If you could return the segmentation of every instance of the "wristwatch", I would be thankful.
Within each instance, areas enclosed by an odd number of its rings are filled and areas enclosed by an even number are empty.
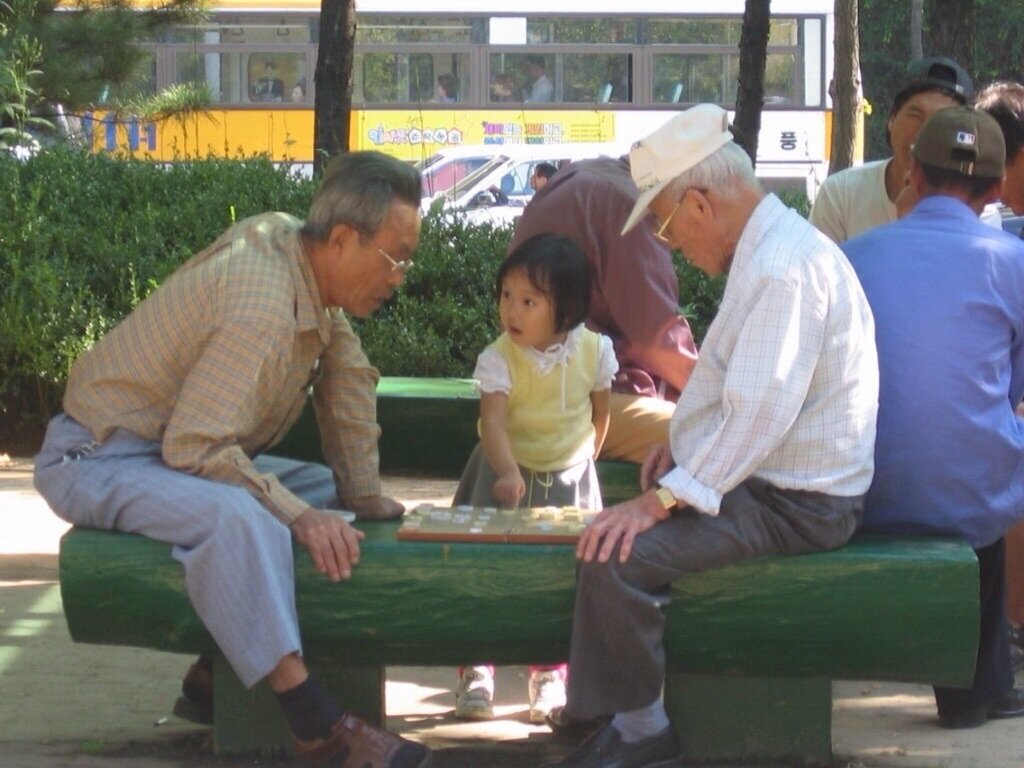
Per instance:
[[[672,510],[678,507],[678,501],[669,489],[663,486],[659,486],[656,490],[656,494],[663,507],[667,510]]]

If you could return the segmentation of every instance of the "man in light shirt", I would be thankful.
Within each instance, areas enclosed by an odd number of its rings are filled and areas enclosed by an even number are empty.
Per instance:
[[[708,332],[700,357],[673,415],[669,444],[653,449],[641,469],[642,496],[604,510],[585,531],[578,544],[579,573],[570,658],[567,713],[578,721],[613,715],[613,719],[557,765],[569,768],[648,768],[675,765],[681,751],[660,699],[664,678],[662,642],[661,586],[693,573],[768,555],[824,550],[844,544],[856,529],[872,474],[878,383],[873,321],[865,297],[847,260],[833,243],[759,185],[746,152],[733,141],[725,110],[705,103],[680,114],[634,146],[630,154],[632,175],[641,193],[623,231],[638,225],[652,227],[689,261],[710,275],[729,274],[720,309]]]
[[[361,535],[338,511],[346,508],[363,517],[391,517],[404,511],[400,504],[381,495],[378,467],[375,390],[378,374],[367,359],[343,312],[367,318],[401,286],[420,237],[420,177],[409,165],[377,152],[343,154],[329,166],[304,223],[286,213],[266,213],[240,221],[184,265],[72,366],[63,402],[64,412],[51,421],[35,469],[36,488],[60,517],[76,525],[130,532],[172,544],[193,607],[242,683],[249,688],[264,679],[276,694],[299,755],[349,768],[370,764],[398,768],[419,768],[431,760],[427,748],[375,728],[348,714],[304,666],[296,609],[293,540],[307,549],[317,570],[335,583],[348,578],[359,560]],[[311,388],[327,466],[257,456],[281,439],[303,411]]]
[[[914,60],[908,66],[903,87],[895,96],[886,126],[886,138],[893,151],[892,157],[843,170],[827,178],[818,193],[809,217],[810,222],[837,243],[841,243],[867,230],[897,220],[897,199],[904,187],[910,166],[911,147],[922,125],[934,112],[947,107],[967,103],[973,95],[973,83],[969,75],[957,62],[942,56]]]

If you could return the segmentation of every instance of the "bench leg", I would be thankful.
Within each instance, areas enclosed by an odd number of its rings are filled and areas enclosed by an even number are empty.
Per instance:
[[[685,763],[734,762],[757,758],[806,765],[828,765],[831,760],[831,681],[827,678],[781,678],[720,676],[705,674],[670,672],[666,678],[665,703],[668,714],[678,733]]]
[[[291,753],[291,741],[289,731],[274,694],[264,681],[250,690],[245,689],[224,658],[218,654],[214,658],[214,750],[217,754],[252,753],[277,756]],[[327,689],[337,696],[342,706],[375,725],[383,725],[385,708],[384,691],[384,667],[348,667],[322,660],[306,659],[307,663]]]

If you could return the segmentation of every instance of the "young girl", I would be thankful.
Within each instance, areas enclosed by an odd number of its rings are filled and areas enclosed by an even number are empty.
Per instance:
[[[543,233],[524,242],[504,260],[495,282],[502,335],[479,355],[474,375],[480,389],[480,442],[466,465],[452,505],[516,507],[565,506],[599,510],[602,506],[595,461],[608,429],[610,385],[618,368],[611,340],[584,327],[590,296],[590,274],[586,257],[569,239]],[[462,668],[456,695],[456,717],[471,719],[492,718],[493,666]],[[551,707],[565,705],[565,665],[553,667],[532,667],[529,687],[530,721],[542,723]]]

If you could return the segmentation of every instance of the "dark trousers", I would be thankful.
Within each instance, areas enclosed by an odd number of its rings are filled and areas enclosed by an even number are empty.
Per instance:
[[[1015,687],[1009,642],[1009,630],[1005,599],[1005,540],[1001,538],[994,544],[975,550],[979,563],[980,599],[980,634],[974,681],[972,686],[967,689],[935,687],[935,696],[939,714],[949,716],[986,705]]]

